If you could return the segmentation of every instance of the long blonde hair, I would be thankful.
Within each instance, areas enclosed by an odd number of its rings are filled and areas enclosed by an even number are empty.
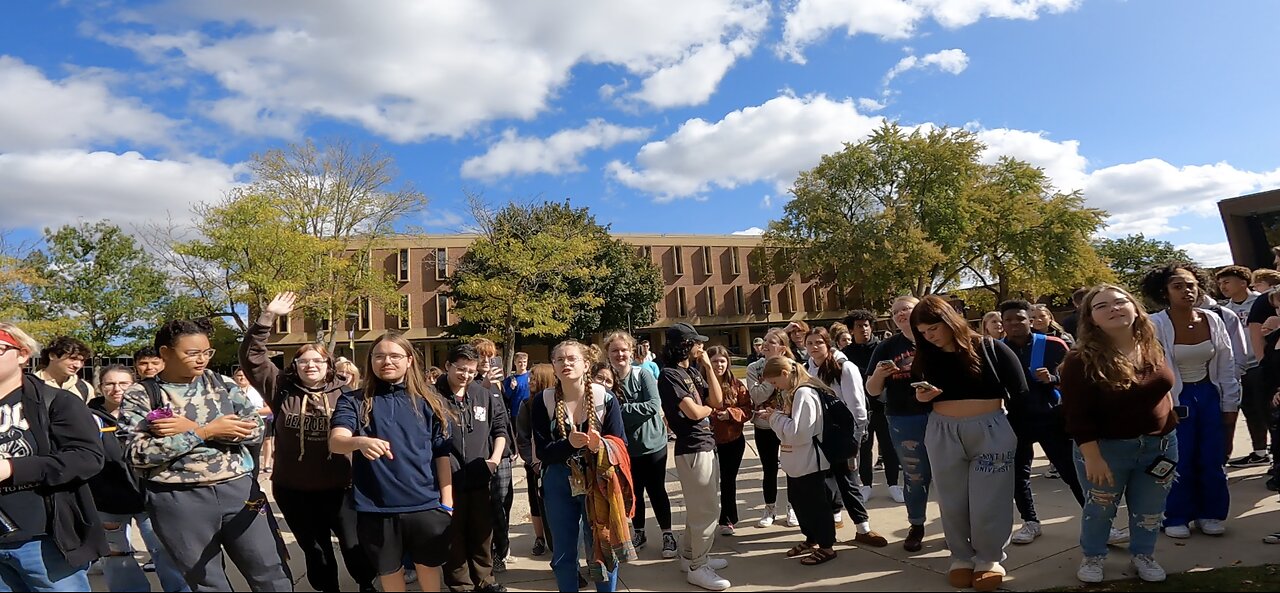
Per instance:
[[[555,378],[555,402],[554,419],[558,438],[565,438],[575,427],[569,422],[564,402],[563,380],[557,372]],[[589,430],[600,428],[595,412],[594,392],[588,372],[585,370],[581,379],[585,409],[587,413]],[[577,348],[584,361],[587,368],[594,364],[589,347],[575,340],[570,339],[557,344],[552,350],[552,359],[554,360],[557,352],[567,348]]]
[[[807,386],[819,391],[830,391],[823,383],[809,374],[805,368],[797,362],[788,357],[777,356],[767,359],[762,372],[762,378],[766,379],[783,376],[789,377],[789,387],[785,390],[780,390],[778,396],[783,410],[790,410],[796,390],[801,387]]]
[[[1089,380],[1114,389],[1125,389],[1137,382],[1139,375],[1149,372],[1164,364],[1164,350],[1157,337],[1154,326],[1141,301],[1123,288],[1109,283],[1093,287],[1087,294],[1078,309],[1078,337],[1074,354],[1080,358]],[[1135,319],[1131,327],[1139,355],[1139,362],[1135,363],[1122,353],[1107,333],[1099,328],[1092,318],[1093,302],[1100,292],[1112,290],[1123,294],[1135,307]]]
[[[427,382],[421,368],[421,364],[410,342],[399,333],[389,332],[381,336],[370,345],[365,363],[364,371],[368,378],[364,386],[365,403],[361,420],[363,427],[368,425],[375,395],[379,386],[386,382],[373,372],[373,352],[380,343],[388,341],[401,347],[408,357],[409,365],[404,379],[407,392],[413,405],[414,411],[418,410],[415,400],[420,399],[426,401],[446,435],[450,432],[450,425],[460,420],[452,407],[446,403],[435,387]]]

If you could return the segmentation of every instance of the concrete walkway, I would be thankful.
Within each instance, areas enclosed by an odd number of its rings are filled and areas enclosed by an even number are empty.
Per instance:
[[[868,503],[873,528],[891,541],[888,547],[876,549],[838,544],[838,559],[817,567],[806,567],[785,556],[785,551],[800,540],[799,528],[786,528],[781,521],[768,529],[754,527],[763,509],[760,466],[748,426],[748,446],[738,482],[739,515],[743,518],[735,536],[717,538],[712,554],[731,562],[720,574],[733,583],[732,591],[794,590],[799,591],[918,591],[951,590],[944,578],[949,564],[936,502],[930,501],[924,549],[912,555],[900,547],[908,528],[904,505],[891,501],[881,472],[877,470],[873,497]],[[1170,573],[1239,565],[1257,565],[1280,562],[1280,545],[1264,545],[1260,538],[1280,529],[1280,498],[1265,489],[1266,468],[1229,469],[1232,503],[1227,535],[1215,538],[1197,533],[1188,541],[1159,536],[1156,557]],[[1081,557],[1078,547],[1080,509],[1062,481],[1041,477],[1048,465],[1042,456],[1037,459],[1032,481],[1044,534],[1031,545],[1009,547],[1003,589],[1020,591],[1079,585],[1074,575]],[[533,535],[528,513],[523,469],[516,468],[511,551],[517,559],[499,579],[512,591],[555,591],[547,557],[530,558]],[[690,590],[675,560],[662,560],[660,531],[649,513],[648,543],[638,562],[622,567],[619,591],[663,591]],[[1126,548],[1112,548],[1107,563],[1107,575],[1110,580],[1133,577]],[[672,500],[675,529],[679,534],[684,516],[683,500],[673,466],[668,471],[668,490]],[[311,591],[305,580],[305,564],[281,518],[293,555],[290,563],[301,591]],[[1237,430],[1235,456],[1249,449],[1247,433],[1242,419]],[[855,528],[846,516],[846,526],[838,534],[840,541],[852,540]],[[228,565],[236,590],[248,590],[239,574]],[[1011,499],[1007,501],[1016,529],[1021,526]],[[95,590],[106,591],[103,577],[93,577]],[[1122,507],[1116,524],[1127,527],[1127,513]],[[356,589],[343,570],[344,591]],[[785,487],[781,487],[779,509],[785,510]],[[786,478],[780,473],[780,487]]]

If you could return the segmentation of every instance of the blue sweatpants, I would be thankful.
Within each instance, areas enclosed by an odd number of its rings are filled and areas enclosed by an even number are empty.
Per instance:
[[[1167,498],[1164,526],[1186,526],[1191,520],[1204,519],[1223,520],[1227,518],[1230,501],[1226,474],[1223,468],[1224,431],[1219,391],[1212,383],[1202,382],[1185,385],[1180,395],[1180,404],[1189,407],[1189,416],[1181,421],[1176,429],[1178,450],[1177,475]]]

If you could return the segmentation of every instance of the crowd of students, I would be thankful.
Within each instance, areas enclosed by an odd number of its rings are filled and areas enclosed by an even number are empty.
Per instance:
[[[761,462],[763,511],[755,527],[799,527],[800,539],[784,553],[806,567],[833,561],[846,512],[854,527],[853,546],[887,547],[866,511],[878,466],[910,526],[902,548],[921,551],[931,491],[939,504],[951,586],[991,592],[1003,583],[1007,545],[1032,543],[1042,533],[1030,477],[1036,443],[1081,507],[1079,580],[1103,581],[1109,546],[1128,542],[1131,563],[1147,582],[1166,578],[1154,555],[1158,537],[1223,536],[1231,502],[1224,467],[1270,464],[1275,459],[1280,376],[1280,273],[1230,266],[1210,278],[1193,263],[1172,262],[1145,275],[1140,298],[1115,285],[1077,290],[1074,312],[1059,325],[1045,306],[1010,299],[973,325],[939,296],[897,298],[888,313],[897,332],[882,339],[874,334],[875,315],[862,309],[826,329],[796,321],[756,339],[744,372],[735,373],[731,353],[682,321],[668,328],[658,357],[627,332],[610,332],[598,346],[568,340],[552,348],[550,364],[533,364],[518,352],[513,373],[503,374],[493,342],[478,338],[451,348],[443,369],[426,369],[405,337],[389,332],[372,343],[362,368],[316,344],[302,346],[283,370],[271,362],[267,341],[276,319],[292,313],[297,296],[285,292],[271,301],[244,337],[232,378],[212,372],[208,323],[180,320],[165,323],[131,368],[112,364],[98,370],[96,385],[79,377],[90,351],[75,338],[56,338],[43,350],[17,326],[0,323],[0,576],[7,590],[88,591],[88,566],[97,563],[111,591],[150,590],[147,571],[155,571],[164,591],[229,591],[224,554],[256,591],[292,590],[293,580],[272,506],[276,504],[303,555],[311,588],[340,591],[338,558],[361,590],[403,591],[415,579],[423,590],[502,591],[499,576],[511,561],[512,465],[522,463],[534,533],[531,556],[547,556],[559,590],[616,590],[620,568],[648,545],[647,512],[658,522],[662,558],[675,559],[691,585],[716,592],[730,588],[727,559],[710,555],[716,539],[742,530],[738,491],[749,431]],[[665,477],[673,464],[685,510],[682,531],[676,533]],[[1237,412],[1243,411],[1253,450],[1231,458]],[[130,533],[138,528],[152,562],[138,564]],[[1128,529],[1113,527],[1122,496],[1128,505]],[[778,470],[785,474],[787,512],[779,513]],[[271,503],[259,484],[259,469],[271,482]],[[27,375],[27,362],[39,355],[41,370]],[[1211,283],[1225,297],[1220,305],[1208,297]]]

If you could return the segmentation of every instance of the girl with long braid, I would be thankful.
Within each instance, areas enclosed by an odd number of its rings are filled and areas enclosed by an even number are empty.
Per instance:
[[[603,387],[591,382],[588,372],[590,355],[588,348],[579,342],[570,340],[561,343],[552,350],[552,361],[557,380],[555,386],[530,396],[529,405],[535,454],[542,466],[542,481],[545,526],[555,543],[552,552],[551,564],[559,591],[578,591],[578,544],[583,534],[586,509],[585,494],[588,487],[581,479],[585,472],[579,471],[603,445],[604,436],[613,436],[625,440],[626,435],[618,400],[607,393]],[[616,591],[618,570],[606,572],[604,579],[596,583],[596,591]],[[589,551],[591,542],[584,542]]]
[[[449,559],[449,532],[454,502],[450,431],[459,421],[452,408],[426,380],[410,343],[399,333],[386,333],[372,344],[365,367],[367,378],[363,391],[341,394],[332,417],[329,444],[330,451],[339,455],[353,453],[353,485],[358,538],[373,562],[384,591],[405,591],[404,560],[406,553],[413,562],[421,591],[439,591],[442,565]]]

